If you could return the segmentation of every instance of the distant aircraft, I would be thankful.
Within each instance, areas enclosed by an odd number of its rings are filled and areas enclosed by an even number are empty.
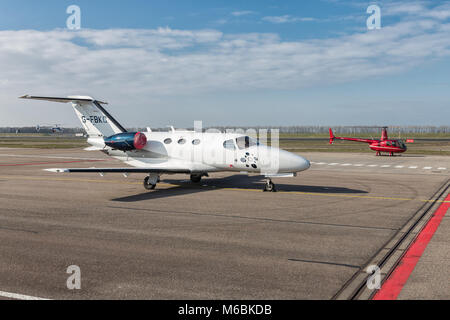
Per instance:
[[[262,173],[266,178],[265,191],[275,191],[275,186],[270,178],[276,177],[295,176],[297,172],[304,171],[310,167],[310,162],[302,157],[278,148],[263,145],[257,140],[247,135],[236,133],[218,133],[172,130],[168,132],[153,132],[149,129],[145,132],[129,132],[110,115],[102,105],[107,103],[85,96],[71,96],[66,98],[56,97],[43,97],[26,95],[19,98],[66,103],[71,102],[76,113],[88,135],[87,143],[93,145],[85,150],[99,150],[133,167],[113,168],[54,168],[45,170],[53,172],[96,172],[101,174],[110,172],[131,173],[145,173],[149,175],[144,178],[144,187],[149,190],[154,189],[162,174],[189,174],[192,182],[197,183],[210,172],[226,171],[252,173]]]
[[[53,133],[63,133],[64,130],[60,125],[56,124],[53,126],[45,126],[43,127],[38,124],[37,126],[36,124],[36,131],[39,133],[42,129],[46,129]]]
[[[64,130],[63,129],[60,125],[56,124],[55,125],[55,126],[51,128],[52,133],[63,133]]]
[[[388,139],[387,127],[382,127],[382,132],[381,139],[364,139],[358,138],[338,137],[334,136],[333,132],[331,128],[329,130],[330,138],[329,143],[332,145],[335,139],[346,140],[351,141],[364,142],[369,144],[369,148],[376,151],[376,156],[380,156],[384,152],[389,153],[390,157],[395,153],[401,153],[406,152],[407,148],[405,144],[402,140],[398,139]]]

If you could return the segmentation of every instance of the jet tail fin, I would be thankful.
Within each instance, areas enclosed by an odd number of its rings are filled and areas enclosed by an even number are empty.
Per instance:
[[[91,137],[100,137],[109,136],[120,133],[127,132],[127,130],[114,119],[105,109],[101,104],[107,104],[107,102],[96,100],[94,98],[87,96],[52,97],[23,95],[19,98],[65,103],[71,102],[74,109],[80,121],[87,133]]]

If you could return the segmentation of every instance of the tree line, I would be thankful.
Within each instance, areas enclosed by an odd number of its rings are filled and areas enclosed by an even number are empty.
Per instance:
[[[327,134],[330,127],[336,132],[340,134],[352,134],[379,133],[381,130],[381,126],[283,126],[279,127],[273,126],[257,126],[247,127],[243,126],[229,127],[217,126],[213,128],[223,131],[227,129],[241,129],[245,130],[250,129],[256,129],[257,131],[261,129],[278,129],[280,133],[299,134]],[[393,134],[450,134],[450,126],[388,126],[388,131]],[[0,133],[52,133],[50,128],[41,127],[38,132],[37,127],[0,127]],[[71,134],[84,133],[84,129],[80,127],[75,127],[69,128],[63,127],[64,134]],[[129,128],[128,131],[146,131],[146,128],[134,127],[136,128]],[[168,131],[167,127],[163,128],[152,128],[152,131]],[[193,128],[187,128],[187,130],[193,130]],[[208,128],[203,129],[207,130]]]

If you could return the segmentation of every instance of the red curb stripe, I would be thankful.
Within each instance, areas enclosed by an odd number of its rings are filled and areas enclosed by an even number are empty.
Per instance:
[[[75,161],[64,161],[46,162],[35,162],[27,163],[9,164],[0,164],[0,166],[20,166],[35,165],[54,164],[70,163],[87,162],[91,162],[106,161],[104,160],[79,160]]]
[[[450,202],[443,202],[430,219],[402,258],[398,265],[373,298],[373,300],[396,300],[426,248],[439,226],[443,218],[450,207]],[[450,201],[450,194],[446,197],[445,201]]]

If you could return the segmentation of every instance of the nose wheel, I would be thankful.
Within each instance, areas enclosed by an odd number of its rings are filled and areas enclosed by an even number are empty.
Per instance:
[[[263,189],[264,192],[276,192],[275,184],[270,180],[272,179],[268,179],[267,178],[266,183]]]
[[[155,174],[150,174],[150,175],[144,178],[143,184],[145,189],[147,190],[151,190],[155,189],[157,182],[159,182],[159,175]]]

